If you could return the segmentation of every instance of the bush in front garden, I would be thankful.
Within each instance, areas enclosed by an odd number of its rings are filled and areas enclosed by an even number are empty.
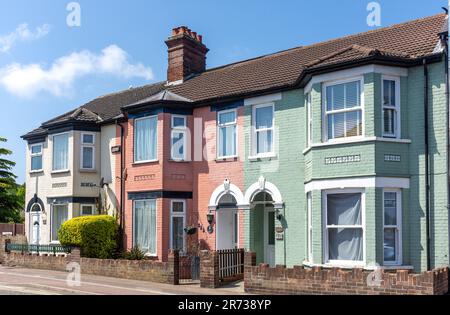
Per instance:
[[[100,258],[104,259],[113,257],[115,251],[117,246],[117,239],[118,225],[115,218],[107,215],[98,215],[96,216],[88,216],[78,217],[65,222],[58,231],[58,237],[61,244],[67,246],[73,246],[80,247],[82,256],[90,258]]]

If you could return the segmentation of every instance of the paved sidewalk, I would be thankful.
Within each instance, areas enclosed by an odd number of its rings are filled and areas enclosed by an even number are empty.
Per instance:
[[[68,274],[64,272],[19,268],[6,267],[0,265],[0,295],[30,294],[35,295],[124,295],[239,295],[244,294],[243,288],[241,283],[231,284],[219,289],[208,289],[200,288],[199,284],[184,284],[177,286],[149,282],[105,277],[89,275],[81,275],[81,286],[77,287],[71,287],[67,285],[66,278]]]

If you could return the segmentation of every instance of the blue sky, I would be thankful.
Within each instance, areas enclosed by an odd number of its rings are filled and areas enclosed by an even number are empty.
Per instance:
[[[165,80],[167,63],[165,40],[175,26],[186,25],[203,36],[205,44],[210,48],[207,62],[209,68],[277,51],[372,29],[366,22],[368,0],[287,0],[283,1],[249,0],[180,0],[163,1],[149,0],[78,0],[81,7],[81,27],[68,27],[66,21],[68,0],[0,0],[0,136],[8,138],[7,147],[15,152],[12,158],[17,164],[15,170],[19,182],[23,182],[25,177],[25,143],[20,139],[21,135],[39,126],[41,122],[68,111],[100,95],[134,86]],[[441,7],[447,5],[447,0],[424,1],[420,0],[380,0],[381,10],[381,27],[441,12]]]

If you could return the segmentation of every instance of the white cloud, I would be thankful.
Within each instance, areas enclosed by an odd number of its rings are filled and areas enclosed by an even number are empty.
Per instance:
[[[21,41],[30,41],[37,40],[47,35],[50,31],[50,27],[48,24],[44,24],[36,28],[34,32],[29,29],[27,23],[23,23],[18,26],[14,31],[6,35],[0,35],[0,53],[5,53],[9,51],[13,47],[16,42]]]
[[[108,74],[127,79],[136,77],[148,80],[153,79],[153,73],[151,68],[147,67],[140,63],[132,64],[129,61],[129,56],[126,51],[115,45],[111,45],[103,49],[99,55],[86,50],[68,55],[55,60],[50,67],[46,68],[39,64],[32,64],[24,65],[17,63],[11,64],[0,69],[0,84],[11,93],[20,97],[30,98],[40,92],[45,91],[57,96],[61,96],[69,92],[72,88],[75,80],[84,76],[94,74]]]

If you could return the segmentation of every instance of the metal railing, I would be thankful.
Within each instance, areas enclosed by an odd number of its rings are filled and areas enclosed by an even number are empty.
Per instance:
[[[44,245],[22,244],[18,244],[6,243],[6,251],[15,252],[27,253],[48,254],[71,254],[71,246],[64,246],[56,244]]]
[[[229,249],[225,250],[217,250],[219,261],[219,278],[223,280],[227,278],[239,276],[244,273],[244,249]]]

